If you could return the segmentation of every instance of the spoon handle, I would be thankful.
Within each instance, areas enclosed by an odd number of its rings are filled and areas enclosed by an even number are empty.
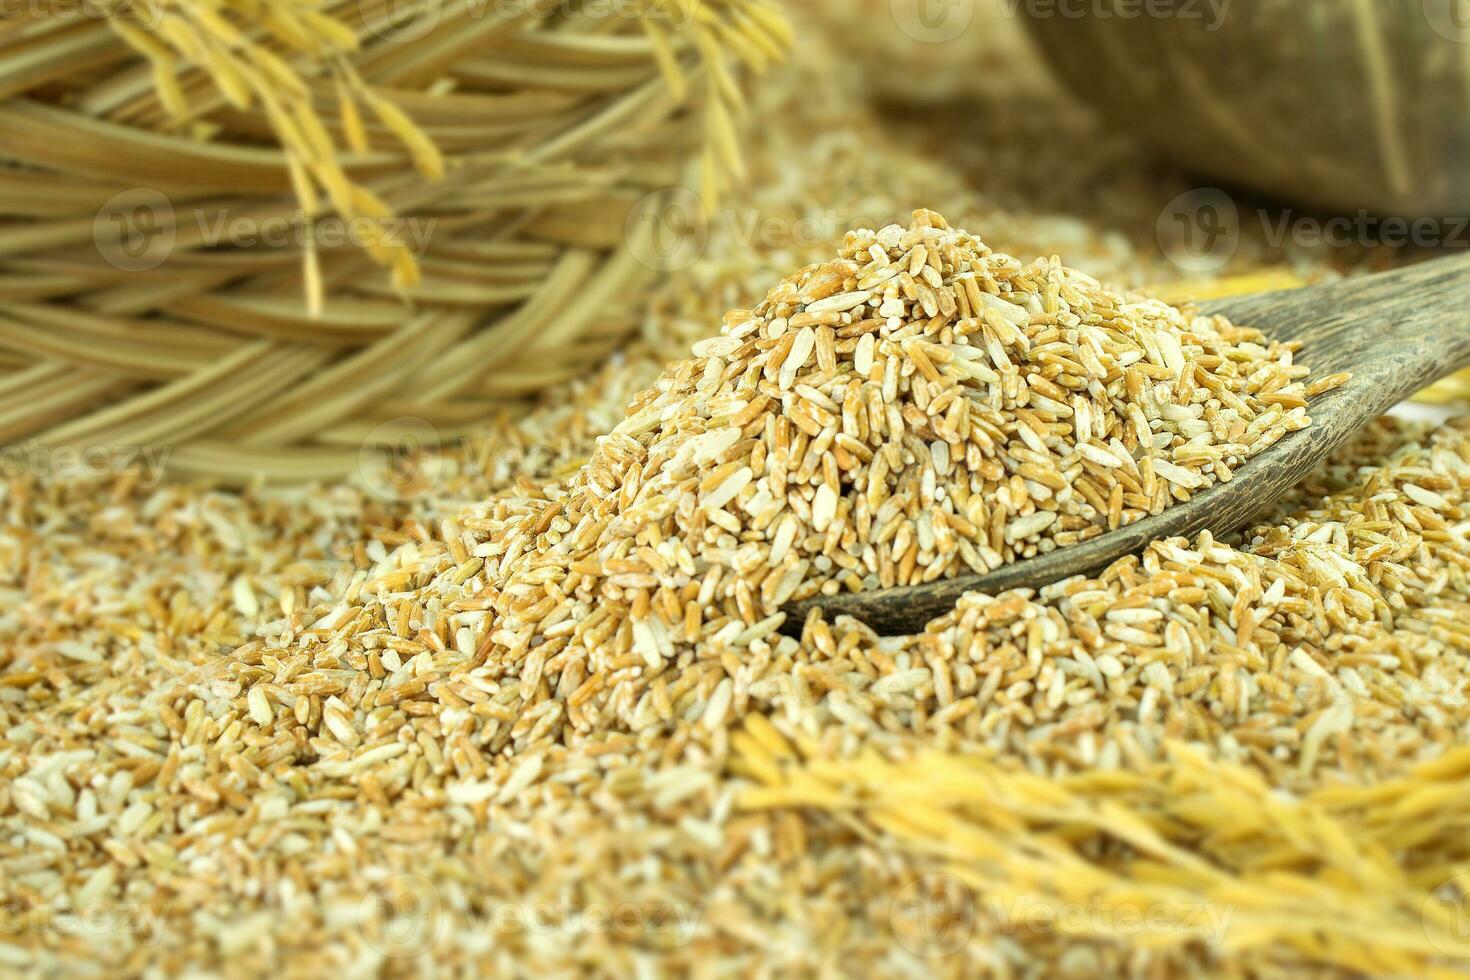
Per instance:
[[[1438,378],[1470,362],[1470,256],[1459,256],[1420,263],[1400,270],[1299,289],[1236,297],[1201,305],[1203,312],[1225,315],[1234,322],[1259,327],[1270,339],[1302,341],[1302,359],[1317,377],[1348,370],[1354,374],[1352,400],[1363,408],[1364,422]]]

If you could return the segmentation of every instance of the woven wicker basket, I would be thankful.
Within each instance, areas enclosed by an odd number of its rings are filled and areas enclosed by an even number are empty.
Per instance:
[[[368,434],[405,418],[425,419],[445,439],[523,395],[586,370],[635,327],[640,292],[654,271],[640,257],[631,208],[653,190],[699,179],[711,195],[739,169],[732,119],[742,105],[733,68],[767,64],[790,42],[784,20],[763,0],[425,0],[407,10],[379,0],[251,0],[104,0],[32,0],[32,8],[0,26],[0,444],[168,447],[170,470],[231,480],[320,478],[351,471]]]

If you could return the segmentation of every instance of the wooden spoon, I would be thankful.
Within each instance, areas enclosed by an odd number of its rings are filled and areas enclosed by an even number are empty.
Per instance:
[[[1192,535],[1205,528],[1219,535],[1235,530],[1263,512],[1357,430],[1427,384],[1470,363],[1470,258],[1456,257],[1425,262],[1396,271],[1305,288],[1239,297],[1201,304],[1203,313],[1227,315],[1234,323],[1256,327],[1272,339],[1302,341],[1299,361],[1312,370],[1309,380],[1345,371],[1353,375],[1345,385],[1311,400],[1308,409],[1312,425],[1283,438],[1242,465],[1229,482],[1215,484],[1157,514],[1087,541],[1004,566],[988,574],[957,577],[922,585],[821,597],[788,604],[788,625],[798,628],[812,608],[822,608],[827,616],[852,615],[884,634],[916,632],[929,620],[951,609],[960,595],[974,590],[993,594],[1016,587],[1037,587],[1079,574],[1090,574],[1160,538]]]

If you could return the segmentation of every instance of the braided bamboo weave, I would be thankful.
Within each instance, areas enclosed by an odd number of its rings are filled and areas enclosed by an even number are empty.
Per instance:
[[[10,0],[0,28],[0,445],[169,446],[171,469],[229,479],[326,477],[351,470],[367,434],[401,418],[424,419],[445,436],[602,359],[635,325],[640,291],[654,273],[640,254],[631,208],[654,189],[695,181],[711,196],[740,171],[733,119],[742,105],[735,73],[777,59],[789,41],[785,21],[762,0],[424,0],[412,8],[370,0],[19,0]]]

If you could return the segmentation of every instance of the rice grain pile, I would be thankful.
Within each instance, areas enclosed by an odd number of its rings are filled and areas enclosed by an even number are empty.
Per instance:
[[[838,260],[806,268],[775,287],[759,307],[727,313],[725,329],[642,393],[565,488],[531,486],[460,518],[431,564],[413,547],[381,563],[317,624],[303,660],[299,636],[240,654],[297,663],[293,677],[348,669],[341,682],[321,684],[322,707],[297,718],[324,745],[284,751],[352,750],[365,724],[363,697],[377,680],[369,706],[419,701],[465,733],[460,751],[519,754],[572,736],[659,730],[681,719],[718,731],[736,699],[741,663],[762,651],[783,620],[780,605],[815,592],[912,584],[967,570],[983,571],[1129,523],[1230,474],[1243,459],[1305,424],[1306,369],[1292,364],[1291,350],[1217,319],[1189,319],[1157,301],[1130,303],[1054,261],[1024,267],[928,212],[916,212],[914,225],[850,234]],[[268,731],[281,704],[279,671],[259,671],[246,680],[247,716]]]

